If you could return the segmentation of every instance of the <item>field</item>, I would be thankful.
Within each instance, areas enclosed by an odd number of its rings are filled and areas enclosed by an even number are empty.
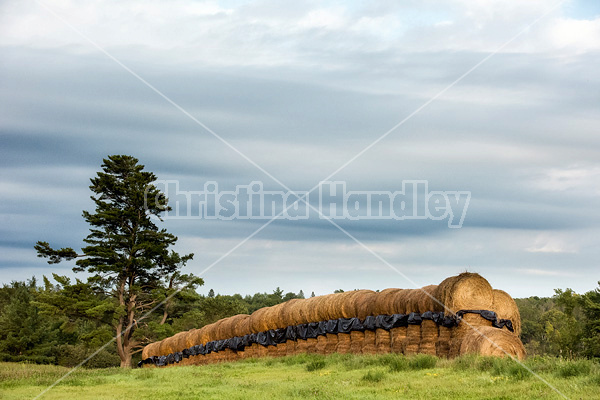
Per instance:
[[[452,360],[443,360],[428,356],[405,357],[400,355],[359,356],[334,354],[330,356],[302,355],[273,359],[252,359],[239,362],[186,367],[122,370],[117,368],[105,369],[80,369],[42,396],[43,399],[166,399],[170,398],[189,399],[205,398],[220,399],[258,399],[262,398],[323,399],[415,398],[420,399],[556,399],[563,398],[551,388],[518,364],[507,359],[467,356]],[[600,399],[600,364],[587,360],[568,361],[549,358],[529,358],[524,364],[570,399]],[[0,399],[32,399],[70,369],[64,367],[14,363],[0,363]]]

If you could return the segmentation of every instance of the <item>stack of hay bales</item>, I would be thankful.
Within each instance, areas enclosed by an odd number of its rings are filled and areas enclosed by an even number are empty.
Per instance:
[[[229,349],[191,356],[171,365],[192,365],[234,360],[251,357],[280,356],[304,353],[330,354],[334,352],[371,354],[392,352],[407,354],[423,353],[445,357],[452,357],[473,352],[486,355],[509,355],[521,358],[525,356],[524,348],[518,337],[521,329],[520,315],[515,302],[506,292],[495,289],[480,275],[472,273],[464,273],[443,280],[439,285],[431,285],[418,289],[386,289],[380,292],[360,290],[302,299],[296,299],[271,307],[262,308],[249,315],[244,314],[222,319],[202,328],[180,333],[145,347],[142,353],[143,359],[182,352],[197,345],[253,334],[306,324],[332,320],[356,318],[362,322],[368,317],[399,315],[404,322],[388,329],[374,328],[372,324],[347,333],[322,333],[315,338],[288,340],[284,342],[266,346],[254,343],[239,351]],[[499,319],[511,320],[515,333],[504,327],[500,329],[477,313],[459,313],[463,318],[456,317],[461,310],[485,310],[494,311]],[[460,321],[457,325],[442,326],[438,317],[435,322],[432,317],[441,312]]]

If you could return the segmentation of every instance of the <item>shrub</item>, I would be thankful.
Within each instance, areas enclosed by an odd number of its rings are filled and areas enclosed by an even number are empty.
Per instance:
[[[369,370],[361,379],[362,381],[370,383],[377,383],[384,379],[385,375],[385,372],[380,370],[376,371]]]
[[[322,369],[326,366],[326,364],[325,360],[321,359],[322,360],[314,360],[310,362],[306,365],[306,370],[310,372]]]
[[[423,354],[419,354],[409,360],[409,368],[413,370],[417,370],[434,368],[437,363],[437,357]]]
[[[591,363],[586,360],[576,360],[574,361],[567,361],[559,364],[556,370],[555,375],[562,378],[566,378],[589,374],[591,370]]]

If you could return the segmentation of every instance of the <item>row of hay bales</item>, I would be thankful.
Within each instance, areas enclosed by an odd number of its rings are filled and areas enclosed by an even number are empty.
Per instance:
[[[491,310],[497,312],[498,318],[512,320],[514,332],[493,327],[491,322],[476,314],[465,314],[458,327],[448,328],[441,326],[430,320],[423,320],[422,324],[396,328],[389,330],[379,329],[372,331],[330,334],[313,339],[290,341],[274,346],[262,346],[256,343],[240,352],[228,350],[187,358],[175,365],[199,364],[233,360],[250,357],[279,356],[303,353],[329,354],[334,352],[371,354],[391,352],[409,354],[423,353],[445,357],[451,357],[472,352],[487,355],[510,355],[520,358],[525,356],[524,348],[518,337],[521,329],[520,315],[515,302],[506,292],[492,288],[488,281],[475,273],[464,273],[446,279],[438,285],[431,285],[418,289],[386,289],[380,292],[360,290],[301,299],[294,299],[275,306],[262,308],[249,315],[242,314],[223,319],[201,328],[179,333],[171,337],[144,347],[142,358],[165,355],[208,342],[306,323],[342,318],[364,318],[371,315],[422,313],[429,311],[444,311],[447,315],[462,310]]]

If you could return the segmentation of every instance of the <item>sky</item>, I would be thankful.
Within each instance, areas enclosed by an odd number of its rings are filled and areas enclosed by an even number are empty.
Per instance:
[[[248,240],[267,220],[168,219],[159,225],[180,237],[175,250],[196,255],[183,271],[202,275],[206,284],[198,291],[247,294],[281,287],[285,291],[325,294],[337,289],[410,288],[432,284],[466,270],[481,273],[492,285],[518,297],[553,295],[555,288],[572,288],[580,293],[596,288],[600,279],[600,73],[600,3],[593,0],[568,0],[561,3],[547,0],[349,1],[130,1],[12,0],[0,2],[0,283],[55,274],[74,276],[72,262],[50,265],[36,256],[33,246],[40,239],[54,246],[80,248],[89,229],[80,213],[93,209],[88,184],[109,154],[132,154],[161,180],[178,180],[182,190],[195,191],[211,180],[227,190],[259,180],[267,190],[283,190],[280,183],[295,191],[307,191],[325,179],[343,181],[353,191],[398,191],[405,180],[426,180],[432,191],[469,191],[471,195],[462,228],[450,228],[445,220],[335,220],[341,230],[312,211],[306,220],[275,220]]]

